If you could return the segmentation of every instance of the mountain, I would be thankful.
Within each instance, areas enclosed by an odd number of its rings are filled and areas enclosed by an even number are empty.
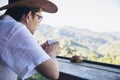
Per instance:
[[[120,32],[116,32],[104,33],[100,33],[94,32],[88,29],[81,29],[70,26],[56,27],[55,27],[48,25],[43,24],[39,26],[37,31],[35,32],[41,36],[40,38],[47,39],[45,40],[50,39],[56,39],[61,42],[62,45],[64,42],[64,46],[69,47],[72,49],[73,49],[73,46],[76,51],[82,50],[80,51],[87,55],[88,53],[92,53],[106,55],[104,54],[112,53],[110,52],[111,50],[113,54],[115,51],[120,52],[118,48],[120,48],[120,45],[116,44],[119,43],[120,43]],[[112,47],[116,47],[117,48],[112,48]]]

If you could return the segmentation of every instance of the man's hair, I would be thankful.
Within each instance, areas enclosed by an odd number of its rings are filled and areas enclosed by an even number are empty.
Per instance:
[[[29,14],[28,13],[30,10],[32,13],[33,19],[35,14],[35,13],[39,11],[39,8],[35,8],[23,7],[14,7],[16,8],[11,8],[6,11],[5,14],[9,15],[17,21],[20,21],[23,15]]]

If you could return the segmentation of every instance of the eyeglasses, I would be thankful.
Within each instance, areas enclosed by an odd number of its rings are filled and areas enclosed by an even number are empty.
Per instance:
[[[39,23],[40,22],[41,22],[43,18],[44,17],[37,14],[34,15],[38,16]]]

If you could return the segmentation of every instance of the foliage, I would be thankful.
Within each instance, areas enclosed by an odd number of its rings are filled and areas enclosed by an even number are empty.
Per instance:
[[[38,74],[36,74],[31,77],[25,80],[49,80],[47,79],[46,78],[42,76],[37,73]]]
[[[84,30],[74,29],[70,27],[65,27],[57,29],[54,28],[48,25],[42,25],[42,28],[39,28],[34,35],[39,42],[41,44],[45,42],[46,40],[53,39],[58,40],[60,43],[60,48],[61,50],[59,56],[68,57],[72,57],[73,55],[77,55],[82,57],[82,59],[84,59],[92,61],[96,61],[106,63],[120,65],[120,39],[116,37],[116,38],[106,34],[100,34],[93,32],[92,32],[88,30]],[[38,74],[35,74],[35,75],[28,79],[26,80],[47,80],[47,79]]]

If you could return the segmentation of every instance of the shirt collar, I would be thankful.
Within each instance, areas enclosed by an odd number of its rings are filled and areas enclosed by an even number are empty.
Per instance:
[[[5,14],[5,15],[0,16],[0,19],[7,20],[12,20],[16,21],[10,16]]]

